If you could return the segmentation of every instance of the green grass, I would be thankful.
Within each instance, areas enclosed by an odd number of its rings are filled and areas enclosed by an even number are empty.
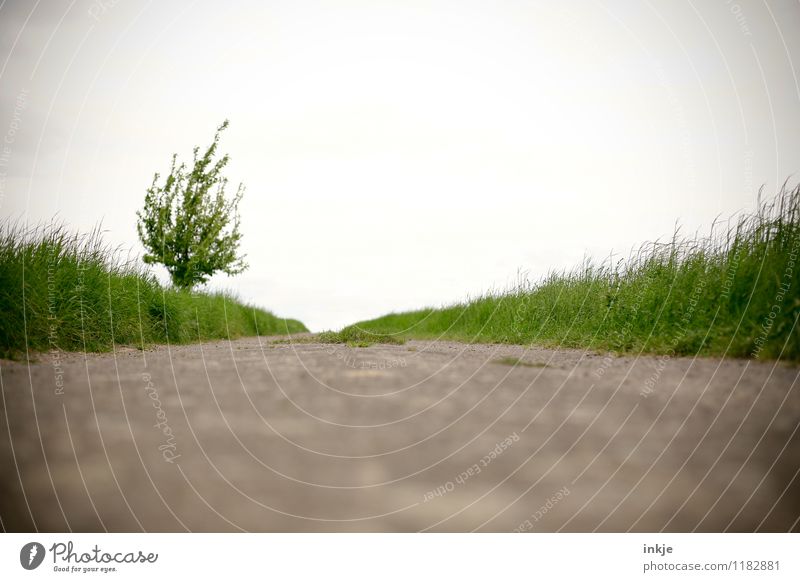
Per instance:
[[[368,347],[374,344],[401,344],[405,343],[405,339],[397,336],[377,333],[373,333],[352,327],[348,327],[338,332],[328,331],[317,334],[310,339],[317,342],[333,344],[338,343],[344,343],[351,347]]]
[[[788,190],[784,187],[774,199],[761,205],[755,214],[741,216],[728,223],[716,223],[707,237],[685,237],[678,230],[670,241],[648,243],[616,265],[587,263],[569,272],[553,273],[534,283],[523,281],[516,288],[446,307],[391,314],[345,328],[342,333],[380,334],[395,338],[439,338],[475,342],[528,344],[675,355],[720,355],[800,361],[800,186]]]
[[[515,367],[524,367],[543,368],[547,367],[547,364],[543,363],[525,361],[517,357],[507,356],[509,357],[502,357],[491,361],[493,363]]]
[[[325,331],[311,335],[274,340],[271,342],[274,344],[307,344],[312,343],[335,344],[345,344],[351,347],[368,347],[375,344],[401,344],[405,343],[405,339],[399,337],[381,334],[376,334],[357,329],[353,327],[349,327],[339,331]]]
[[[192,293],[162,286],[142,265],[104,244],[97,231],[84,235],[71,234],[62,225],[52,224],[27,230],[5,223],[0,226],[0,352],[3,357],[17,357],[26,351],[70,350],[107,351],[115,345],[145,346],[157,343],[179,343],[244,336],[295,333],[308,331],[299,321],[277,317],[271,313],[239,301],[233,295],[221,293]]]

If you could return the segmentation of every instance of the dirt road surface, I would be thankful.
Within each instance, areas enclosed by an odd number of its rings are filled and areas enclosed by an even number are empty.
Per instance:
[[[361,348],[311,343],[275,343],[271,337],[139,350],[119,347],[115,354],[41,354],[34,363],[0,362],[3,408],[0,417],[0,513],[3,528],[10,531],[784,531],[800,529],[800,405],[799,368],[779,363],[693,358],[612,357],[579,351],[421,341]]]

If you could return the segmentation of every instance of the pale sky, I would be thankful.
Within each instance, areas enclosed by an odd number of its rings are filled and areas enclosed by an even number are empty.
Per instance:
[[[621,256],[643,241],[669,237],[677,220],[686,231],[706,230],[715,217],[753,209],[760,184],[770,194],[789,177],[800,178],[800,3],[664,0],[644,2],[421,1],[143,2],[135,0],[3,1],[0,9],[0,216],[35,223],[56,217],[78,231],[103,223],[107,241],[142,253],[135,231],[135,214],[155,171],[166,172],[173,151],[189,160],[193,145],[207,145],[221,120],[231,119],[221,147],[233,158],[227,171],[233,187],[241,180],[248,188],[241,206],[243,245],[251,269],[235,278],[215,276],[211,286],[236,290],[242,297],[283,316],[300,318],[315,332],[393,311],[447,304],[514,281],[519,270],[535,279],[550,270],[574,266],[587,254],[601,259],[613,251]]]

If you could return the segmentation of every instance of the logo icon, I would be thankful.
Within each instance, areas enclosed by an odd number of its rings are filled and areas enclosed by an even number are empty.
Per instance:
[[[23,568],[27,570],[32,570],[38,567],[43,561],[45,557],[45,549],[43,545],[37,542],[29,542],[23,546],[20,552],[20,562]]]

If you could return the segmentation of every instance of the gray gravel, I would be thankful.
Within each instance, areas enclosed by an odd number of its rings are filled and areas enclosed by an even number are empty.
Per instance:
[[[775,363],[709,359],[618,358],[579,351],[435,342],[355,348],[309,343],[275,343],[269,337],[140,351],[122,347],[113,355],[41,354],[35,363],[0,362],[3,398],[0,419],[0,518],[8,531],[474,531],[782,531],[800,529],[800,391],[797,368]]]

